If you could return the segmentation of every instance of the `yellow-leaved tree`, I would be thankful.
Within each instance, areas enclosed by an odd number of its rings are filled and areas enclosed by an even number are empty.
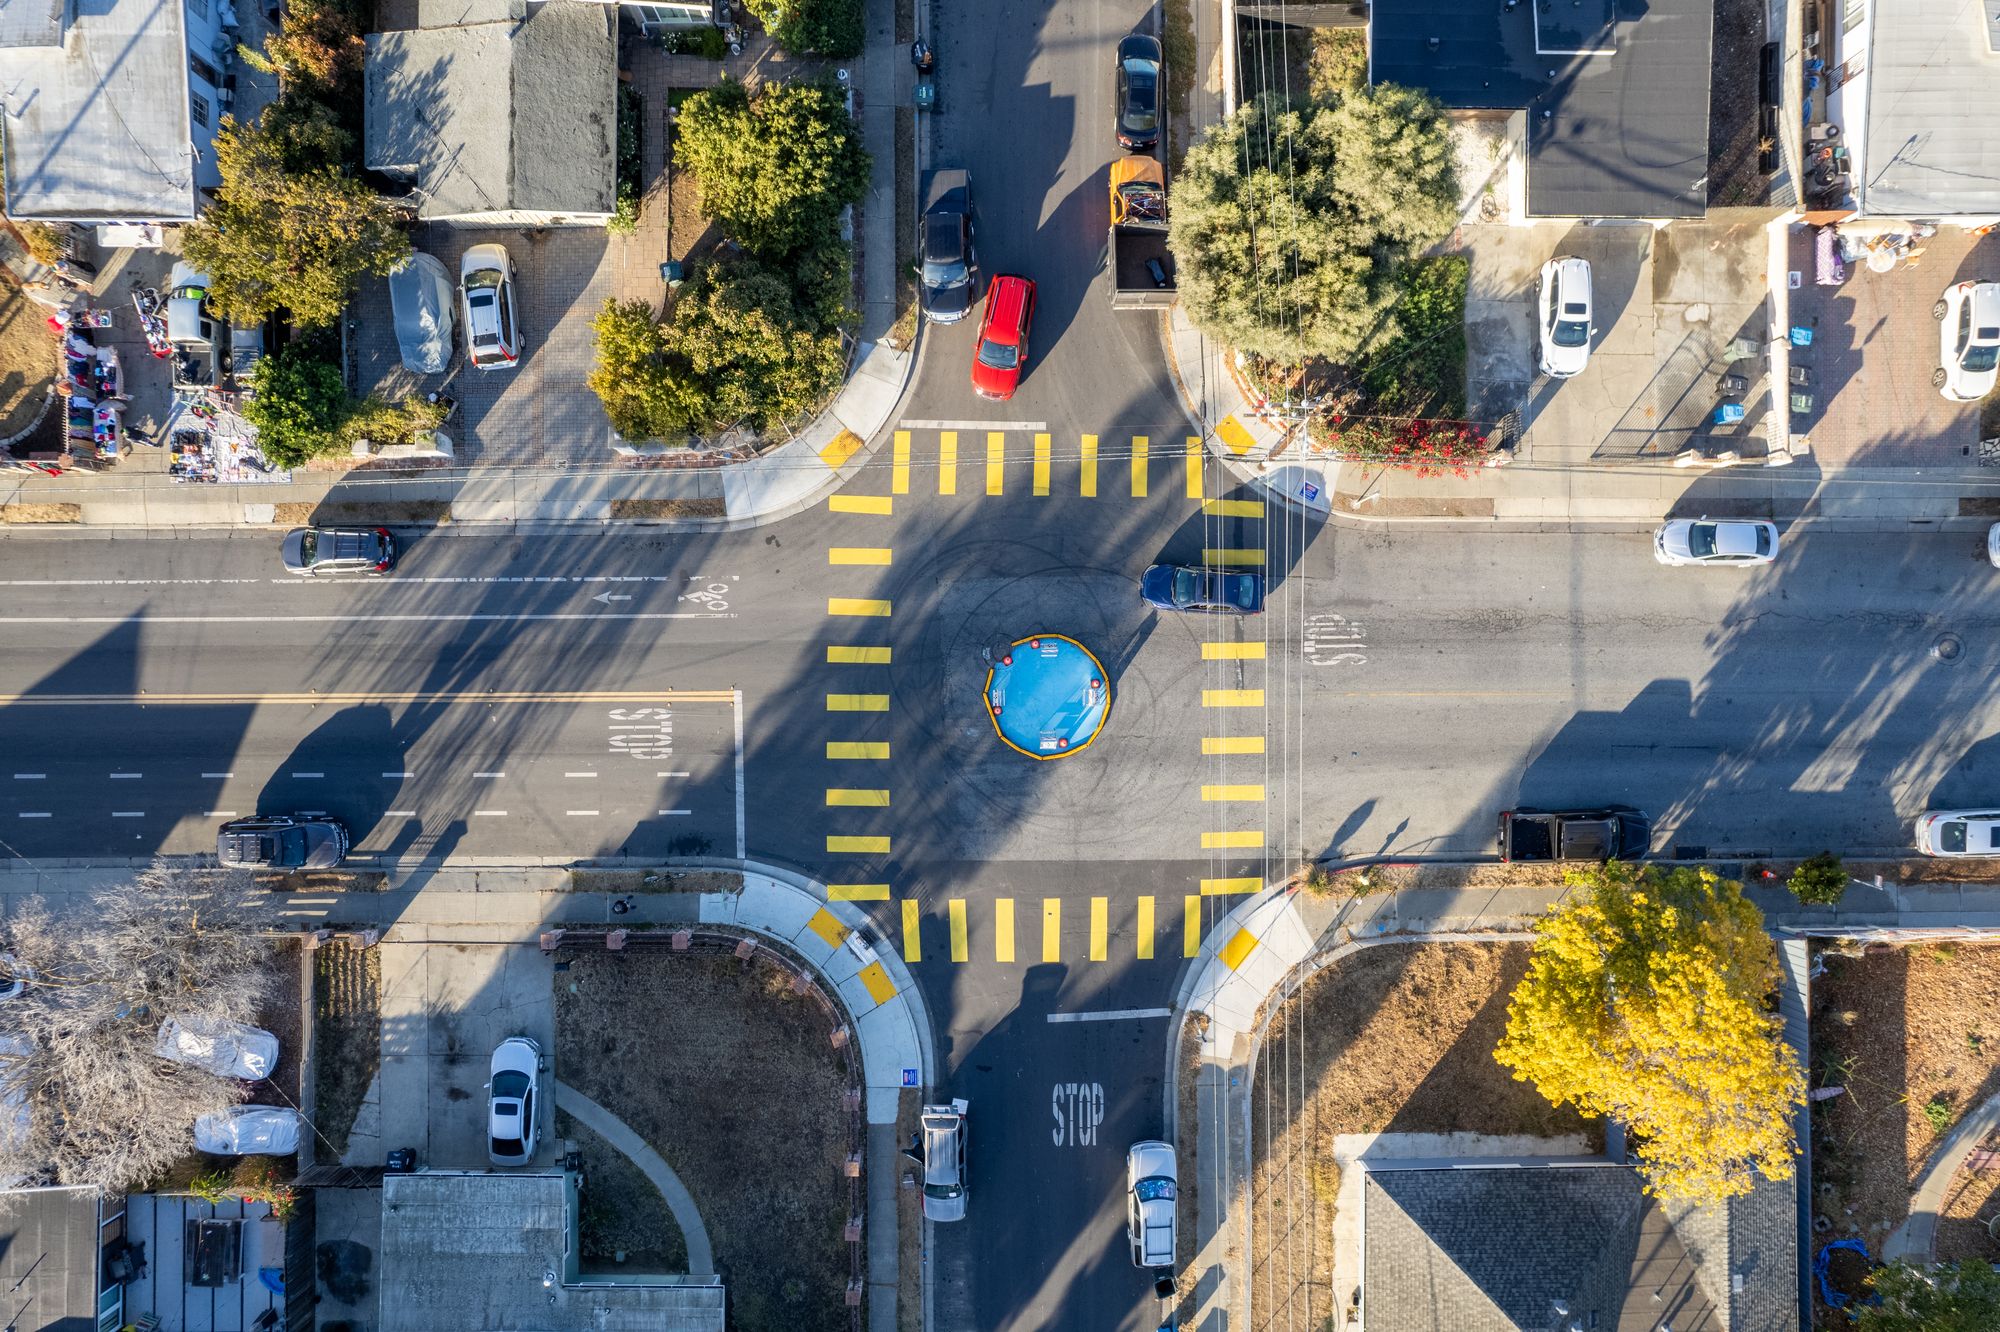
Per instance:
[[[1769,1005],[1777,975],[1776,953],[1756,907],[1744,899],[1740,886],[1705,869],[1613,866],[1571,873],[1570,884],[1582,892],[1538,921],[1530,969],[1510,998],[1507,1030],[1494,1055],[1518,1080],[1531,1082],[1550,1102],[1621,1121],[1632,1134],[1648,1191],[1665,1199],[1710,1202],[1747,1193],[1757,1178],[1787,1180],[1794,1170],[1793,1110],[1805,1100],[1804,1077]]]

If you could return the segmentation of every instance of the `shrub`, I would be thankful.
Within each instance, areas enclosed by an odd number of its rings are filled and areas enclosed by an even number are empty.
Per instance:
[[[731,238],[767,262],[780,262],[801,249],[824,242],[836,229],[841,208],[858,201],[867,186],[869,159],[839,91],[823,83],[765,83],[753,98],[740,82],[727,80],[686,100],[678,111],[675,162],[697,176],[705,209]]]
[[[1832,852],[1823,852],[1802,862],[1791,874],[1787,886],[1802,903],[1836,905],[1844,896],[1849,880],[1840,857]]]
[[[745,0],[747,6],[769,34],[783,46],[794,53],[820,55],[838,59],[859,55],[863,44],[864,28],[860,0]]]
[[[1362,385],[1377,410],[1386,414],[1457,417],[1465,412],[1465,348],[1464,315],[1469,263],[1463,255],[1446,255],[1412,262],[1403,269],[1398,284],[1400,293],[1393,308],[1399,332],[1367,353],[1359,367]]]
[[[292,343],[260,360],[253,375],[254,393],[244,400],[240,412],[258,430],[259,449],[270,462],[292,468],[338,447],[340,431],[351,415],[351,402],[339,366],[305,343]]]
[[[1464,478],[1467,466],[1480,460],[1486,452],[1486,435],[1472,422],[1421,419],[1397,420],[1332,416],[1313,422],[1313,432],[1324,439],[1342,456],[1360,461],[1412,470],[1422,477],[1449,472]]]

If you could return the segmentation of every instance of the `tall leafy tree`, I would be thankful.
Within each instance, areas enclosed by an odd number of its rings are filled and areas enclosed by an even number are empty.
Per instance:
[[[254,392],[242,402],[242,416],[258,429],[260,451],[272,462],[285,467],[296,467],[315,455],[331,451],[338,443],[338,434],[354,409],[340,367],[303,342],[293,342],[259,361],[253,376]]]
[[[868,182],[869,158],[838,90],[825,83],[765,83],[753,98],[740,82],[727,80],[687,100],[678,113],[675,142],[675,163],[698,178],[704,208],[730,236],[758,257],[775,263],[822,241],[835,225],[841,209],[860,200]]]
[[[1529,971],[1511,995],[1507,1029],[1494,1057],[1555,1104],[1572,1104],[1585,1114],[1616,1117],[1633,1131],[1648,1190],[1664,1198],[1712,1202],[1748,1192],[1758,1178],[1786,1180],[1793,1172],[1792,1112],[1804,1099],[1804,1077],[1767,1002],[1777,979],[1776,953],[1757,909],[1742,896],[1741,886],[1703,869],[1611,866],[1571,876],[1580,895],[1540,919]]]
[[[672,438],[687,434],[705,409],[702,388],[669,358],[665,329],[653,307],[642,301],[608,301],[591,322],[596,340],[595,362],[586,382],[599,395],[615,431],[632,441]]]
[[[1272,95],[1249,102],[1190,147],[1170,195],[1170,245],[1177,262],[1181,298],[1196,326],[1234,348],[1288,362],[1314,357],[1342,360],[1396,331],[1393,310],[1400,266],[1449,232],[1456,217],[1457,184],[1447,119],[1438,103],[1409,89],[1381,86],[1294,108]]]
[[[1880,1303],[1856,1306],[1855,1325],[1859,1332],[1989,1332],[2000,1327],[2000,1274],[1990,1262],[1970,1258],[1926,1271],[1899,1262],[1875,1270],[1869,1282]]]
[[[706,266],[680,297],[665,332],[669,353],[703,383],[708,398],[706,429],[745,420],[759,426],[795,417],[813,408],[839,386],[845,369],[838,334],[820,323],[811,309],[802,308],[787,277],[756,262]]]

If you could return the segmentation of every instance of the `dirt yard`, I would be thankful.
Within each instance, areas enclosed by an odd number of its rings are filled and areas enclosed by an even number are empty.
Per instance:
[[[688,1187],[703,1217],[738,1327],[835,1332],[849,1325],[843,1301],[851,1258],[842,1232],[849,1208],[849,1183],[841,1174],[850,1138],[843,1093],[858,1076],[856,1048],[835,1051],[829,1039],[834,1023],[814,998],[793,992],[788,974],[766,959],[747,964],[728,954],[684,953],[652,946],[626,953],[578,953],[556,989],[557,1064],[568,1082],[618,1116],[660,1153]]]
[[[678,1274],[687,1272],[687,1252],[684,1237],[662,1195],[640,1169],[599,1135],[560,1110],[556,1116],[556,1136],[576,1143],[582,1160],[584,1181],[579,1245],[581,1271],[593,1274]]]
[[[380,1065],[381,1031],[379,1000],[380,962],[376,951],[337,941],[314,953],[315,1124],[328,1160],[336,1160],[346,1147],[356,1116]]]
[[[300,1102],[300,1074],[303,1049],[302,966],[298,941],[282,939],[273,951],[271,962],[272,987],[253,1024],[273,1033],[278,1038],[280,1049],[277,1063],[269,1078],[255,1085],[251,1098],[254,1103],[296,1108]]]
[[[1252,1329],[1322,1325],[1345,1300],[1332,1290],[1332,1229],[1341,1174],[1334,1162],[1335,1138],[1342,1134],[1471,1132],[1500,1135],[1602,1137],[1572,1110],[1555,1108],[1493,1060],[1492,1052],[1504,1029],[1508,994],[1525,973],[1530,951],[1527,944],[1427,944],[1368,947],[1324,969],[1273,1015],[1261,1049],[1251,1095]]]
[[[1812,983],[1812,1087],[1844,1086],[1844,1094],[1814,1105],[1814,1210],[1833,1223],[1825,1238],[1859,1235],[1878,1257],[1885,1237],[1907,1217],[1910,1193],[1934,1147],[1965,1112],[2000,1091],[2000,947],[1935,943],[1869,951],[1858,958],[1820,951],[1826,972]],[[2000,1171],[1961,1175],[1954,1183],[1938,1233],[1939,1256],[2000,1259],[2000,1246],[1985,1238],[1981,1216],[1991,1216],[2000,1202]]]
[[[57,342],[46,322],[47,310],[26,298],[11,278],[0,282],[0,438],[8,438],[28,427],[40,412],[47,387],[55,381]]]

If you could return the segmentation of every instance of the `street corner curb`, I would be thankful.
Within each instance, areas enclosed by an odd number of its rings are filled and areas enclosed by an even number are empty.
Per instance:
[[[1251,1030],[1262,1001],[1298,963],[1311,954],[1315,940],[1296,910],[1294,892],[1289,885],[1272,885],[1230,910],[1203,938],[1197,964],[1185,977],[1175,1005],[1184,1015],[1199,1012],[1210,1018],[1210,1031],[1236,1034]]]

